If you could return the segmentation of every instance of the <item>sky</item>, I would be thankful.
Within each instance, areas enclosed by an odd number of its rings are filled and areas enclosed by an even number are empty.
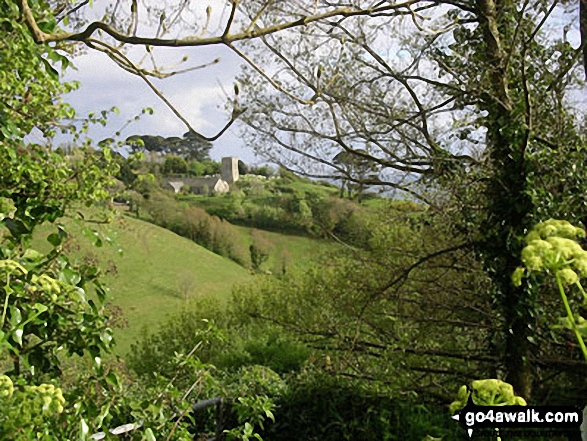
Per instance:
[[[180,136],[188,130],[185,126],[148,87],[141,78],[123,71],[103,53],[89,50],[73,59],[76,70],[68,70],[64,78],[67,81],[80,80],[81,88],[65,97],[81,116],[115,106],[120,109],[120,115],[112,117],[107,127],[96,126],[89,134],[96,141],[113,136],[125,123],[141,113],[141,108],[150,107],[154,109],[154,115],[143,115],[140,120],[129,125],[121,134],[122,139],[135,134],[144,135]],[[161,65],[175,64],[187,54],[188,60],[181,68],[208,63],[219,57],[221,62],[208,67],[162,80],[152,80],[156,85],[197,131],[207,136],[213,136],[225,125],[230,116],[224,105],[232,94],[236,76],[239,72],[242,61],[232,51],[221,45],[196,48],[158,48],[153,51]],[[225,156],[237,156],[248,164],[263,163],[263,159],[256,156],[250,147],[239,136],[238,122],[215,143],[210,155],[217,160]],[[209,0],[190,3],[201,13],[208,5],[212,5],[213,13],[208,35],[218,35],[222,33],[220,24],[225,22],[227,15],[226,0]],[[93,9],[87,9],[86,16],[89,20],[100,18],[109,0],[95,0]],[[138,47],[128,52],[135,61],[145,54],[144,48]],[[155,30],[144,24],[139,30],[138,35],[153,35]],[[156,4],[154,0],[142,0],[146,3]],[[158,0],[157,4],[163,4],[168,0]]]
[[[154,115],[143,114],[140,120],[132,123],[121,132],[121,139],[136,134],[147,135],[182,136],[188,129],[151,90],[141,78],[124,71],[104,54],[93,50],[88,50],[83,54],[72,59],[75,69],[67,70],[64,81],[80,81],[81,87],[65,97],[65,101],[72,105],[79,116],[84,116],[93,111],[98,112],[116,106],[120,111],[120,115],[113,115],[105,128],[98,126],[91,129],[90,137],[96,141],[113,136],[129,120],[140,114],[143,108],[150,107],[154,109]],[[188,61],[181,64],[181,68],[204,64],[220,57],[220,62],[208,67],[161,80],[153,79],[154,83],[171,103],[176,107],[195,129],[206,136],[212,136],[222,129],[230,117],[230,112],[224,108],[227,98],[232,97],[236,75],[240,70],[241,60],[230,50],[222,46],[213,46],[198,48],[161,48],[153,50],[160,65],[174,65],[187,54]],[[255,156],[239,137],[237,123],[215,142],[211,151],[211,159],[218,160],[225,156],[237,156],[248,164],[263,163],[262,159]],[[137,48],[130,52],[134,60],[140,59],[145,52],[143,48]],[[220,20],[224,8],[216,7],[216,20]],[[100,14],[100,9],[98,4],[94,10],[86,13],[91,16]],[[148,29],[141,29],[138,35],[153,35]],[[212,0],[207,3],[220,4],[219,0]]]

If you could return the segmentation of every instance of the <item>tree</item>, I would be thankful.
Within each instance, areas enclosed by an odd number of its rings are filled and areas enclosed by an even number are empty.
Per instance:
[[[126,187],[131,187],[136,180],[138,175],[138,171],[133,168],[135,161],[131,158],[126,158],[119,153],[113,151],[113,158],[118,166],[118,171],[115,177],[121,181]]]
[[[251,243],[249,247],[251,264],[251,268],[255,271],[260,271],[262,266],[268,259],[271,253],[273,247],[271,242],[266,238],[257,230],[251,228]]]
[[[258,166],[250,166],[248,170],[249,174],[263,176],[267,178],[269,178],[275,175],[276,171],[269,165],[262,165]]]
[[[175,174],[185,174],[188,170],[188,166],[186,162],[182,157],[176,156],[166,156],[165,161],[162,167],[162,173],[166,175]]]
[[[345,171],[341,178],[342,182],[341,187],[341,197],[344,197],[344,193],[345,187],[349,199],[355,198],[360,202],[362,198],[365,188],[364,182],[368,180],[372,181],[377,179],[376,168],[372,161],[366,158],[348,152],[344,150],[333,158],[332,163],[340,166]],[[357,149],[356,152],[363,155],[368,156],[368,153],[363,149]],[[353,190],[357,191],[353,195]],[[356,185],[352,184],[356,181]]]
[[[89,264],[78,264],[66,254],[67,231],[57,221],[73,208],[101,201],[108,197],[108,189],[118,169],[109,149],[77,149],[74,156],[52,151],[49,145],[39,145],[22,140],[34,130],[39,130],[49,142],[56,131],[72,132],[75,141],[78,128],[65,122],[74,118],[75,112],[61,100],[61,94],[74,89],[75,85],[61,83],[55,65],[67,66],[69,62],[63,53],[71,48],[63,44],[48,45],[35,43],[30,32],[62,34],[58,27],[61,18],[48,2],[33,0],[29,2],[0,1],[0,28],[6,40],[0,46],[0,169],[0,221],[5,230],[0,242],[0,276],[3,281],[0,291],[0,355],[2,373],[0,377],[0,437],[18,440],[89,438],[90,430],[105,428],[114,423],[141,420],[140,438],[154,439],[154,427],[158,435],[167,439],[188,439],[187,422],[183,417],[193,407],[185,398],[169,401],[168,390],[173,389],[173,379],[156,398],[140,386],[130,392],[112,367],[105,367],[101,357],[111,347],[112,335],[109,321],[102,311],[107,289],[100,283],[100,270]],[[46,254],[30,248],[32,234],[44,223],[53,225],[53,232],[46,238],[52,248]],[[263,421],[257,415],[261,410],[239,403],[248,436],[254,436],[252,423]],[[190,364],[189,373],[196,371],[212,383],[207,368],[192,356],[197,347],[181,363]],[[75,371],[64,384],[59,367],[65,359]],[[85,227],[84,231],[98,247],[102,244],[100,234]],[[82,369],[75,369],[74,353],[86,364]],[[270,413],[273,405],[266,396],[262,411]],[[156,426],[152,414],[153,406],[160,406]],[[83,2],[73,8],[71,12],[88,3]],[[84,119],[82,132],[90,122]],[[176,389],[173,393],[177,398],[181,395]]]
[[[170,137],[166,138],[161,136],[143,135],[135,135],[128,137],[126,141],[134,152],[139,151],[156,152],[165,155],[174,155],[182,158],[188,161],[192,160],[203,161],[210,160],[209,156],[209,152],[212,147],[212,143],[206,140],[199,135],[191,132],[187,132],[181,138],[177,137]]]
[[[188,165],[188,172],[194,176],[208,176],[213,175],[220,174],[221,170],[221,163],[210,160],[206,160],[200,162],[196,160],[191,160]]]
[[[7,232],[0,241],[0,271],[3,282],[0,292],[3,302],[0,314],[0,357],[3,361],[1,378],[3,383],[2,404],[3,411],[0,417],[0,437],[19,439],[45,439],[70,437],[64,425],[54,423],[59,419],[79,422],[79,416],[73,416],[73,405],[66,406],[64,395],[71,401],[73,397],[47,381],[52,380],[58,385],[63,359],[75,354],[97,360],[109,349],[112,337],[107,318],[103,313],[103,302],[106,292],[99,279],[99,270],[88,264],[77,264],[65,254],[64,249],[67,233],[61,225],[55,225],[47,240],[52,247],[47,254],[30,248],[31,236],[40,224],[57,222],[73,204],[98,202],[108,196],[107,190],[117,169],[108,150],[101,152],[85,150],[81,162],[53,151],[49,147],[22,141],[34,128],[50,138],[63,121],[74,116],[71,107],[63,103],[60,95],[75,87],[60,83],[54,63],[60,61],[65,68],[69,62],[56,48],[37,46],[19,18],[18,9],[14,3],[1,1],[0,12],[3,18],[0,27],[6,40],[0,48],[0,70],[4,73],[0,88],[0,221]],[[49,31],[56,27],[51,15],[43,15],[42,27]],[[84,294],[91,287],[96,291],[95,299],[88,299]]]
[[[340,151],[381,169],[380,180],[363,178],[363,185],[378,184],[404,191],[430,206],[431,210],[452,223],[456,242],[446,248],[449,253],[461,238],[483,263],[492,284],[487,296],[501,322],[488,347],[500,362],[495,374],[503,370],[509,383],[526,398],[530,396],[538,364],[543,369],[566,364],[561,360],[550,363],[536,355],[537,343],[548,330],[538,317],[538,311],[547,311],[547,294],[527,284],[516,288],[509,279],[519,261],[523,235],[536,222],[557,216],[573,221],[582,215],[587,175],[573,167],[571,186],[561,169],[568,170],[587,144],[579,129],[585,118],[570,99],[577,90],[578,62],[583,48],[570,45],[566,31],[558,36],[551,31],[562,28],[555,17],[562,7],[548,1],[502,2],[479,0],[458,2],[412,2],[382,14],[371,14],[371,19],[340,19],[273,36],[264,36],[255,49],[265,65],[273,63],[279,73],[271,79],[281,87],[280,94],[266,88],[267,78],[252,68],[239,81],[248,86],[242,99],[249,110],[243,117],[249,128],[250,145],[264,146],[258,151],[302,174],[334,178],[346,173],[342,163],[330,159]],[[286,7],[275,7],[271,12],[286,21],[291,16]],[[373,148],[367,153],[361,147],[368,143]],[[569,362],[565,368],[571,372],[575,365]],[[364,7],[375,2],[359,2]]]
[[[212,142],[207,141],[197,134],[190,132],[184,134],[182,139],[176,148],[178,154],[188,160],[194,160],[201,161],[210,160],[209,152],[212,147]]]
[[[329,355],[331,361],[330,372],[354,379],[368,379],[378,388],[390,390],[411,390],[428,399],[432,397],[441,402],[446,401],[461,378],[481,378],[493,368],[496,358],[485,350],[484,341],[491,326],[499,321],[491,316],[491,305],[478,292],[488,287],[480,267],[471,256],[471,250],[460,248],[451,255],[441,251],[452,244],[448,226],[440,224],[425,228],[422,221],[414,221],[415,215],[390,206],[378,214],[386,215],[390,222],[370,227],[366,247],[344,247],[336,249],[304,271],[285,275],[279,280],[257,281],[239,291],[239,304],[246,315],[278,324],[304,341],[319,354]],[[451,301],[458,296],[459,303]]]

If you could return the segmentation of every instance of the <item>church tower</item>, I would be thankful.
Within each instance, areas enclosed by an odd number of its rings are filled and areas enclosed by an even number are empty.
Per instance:
[[[235,182],[239,179],[238,162],[238,157],[223,157],[221,165],[221,175],[222,179],[231,184]]]

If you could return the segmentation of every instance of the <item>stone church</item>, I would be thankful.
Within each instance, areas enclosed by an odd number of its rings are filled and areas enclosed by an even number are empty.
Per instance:
[[[221,164],[221,174],[219,175],[194,178],[190,177],[165,177],[163,180],[163,188],[171,190],[178,194],[184,188],[190,192],[196,194],[211,194],[209,193],[222,194],[227,193],[230,189],[231,184],[235,183],[239,179],[238,164],[238,157],[223,157]]]

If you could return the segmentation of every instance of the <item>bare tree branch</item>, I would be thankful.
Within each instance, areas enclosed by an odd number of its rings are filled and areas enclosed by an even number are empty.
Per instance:
[[[56,18],[56,23],[60,23],[64,18],[73,14],[84,6],[88,4],[89,4],[90,0],[84,0],[71,9],[66,12],[65,14],[58,18]]]
[[[303,26],[337,16],[345,17],[366,16],[376,13],[408,7],[422,0],[408,0],[400,3],[381,6],[375,8],[363,9],[348,7],[338,8],[319,14],[302,16],[295,20],[234,34],[226,33],[222,35],[213,37],[191,37],[172,39],[142,37],[122,33],[113,27],[101,21],[91,22],[82,32],[61,32],[49,34],[40,29],[28,4],[27,0],[19,0],[19,6],[23,14],[25,21],[37,43],[44,43],[64,41],[86,41],[99,29],[119,42],[129,44],[174,47],[184,47],[205,46],[231,43],[244,40],[248,40],[268,35],[285,30]]]
[[[227,130],[246,109],[240,109],[235,106],[230,119],[226,125],[215,135],[211,137],[207,137],[198,132],[167,98],[154,85],[142,71],[141,69],[134,65],[135,64],[119,50],[112,46],[99,40],[90,39],[85,42],[91,48],[104,52],[118,64],[137,74],[147,85],[167,106],[186,126],[190,132],[195,134],[203,139],[207,141],[215,141]]]

